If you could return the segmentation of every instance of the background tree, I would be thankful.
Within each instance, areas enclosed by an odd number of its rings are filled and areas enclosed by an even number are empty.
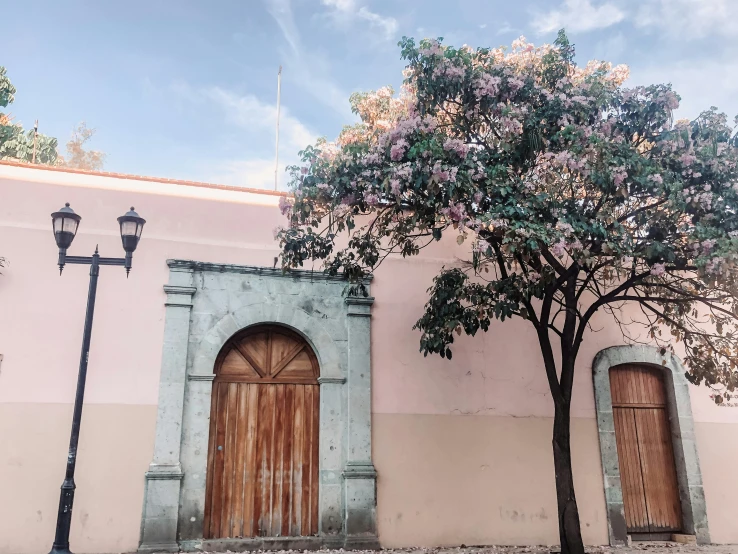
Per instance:
[[[0,111],[0,159],[6,159],[31,163],[34,159],[34,129],[26,132],[19,123],[13,123],[13,117]],[[35,150],[35,163],[49,165],[55,165],[57,161],[57,139],[43,134],[38,134],[35,138],[36,143]],[[0,107],[4,108],[13,102],[16,90],[7,76],[5,67],[0,66]]]
[[[72,131],[72,135],[66,146],[66,150],[67,154],[63,161],[63,165],[73,168],[89,170],[100,170],[103,168],[106,155],[104,152],[92,150],[85,150],[85,145],[94,135],[97,130],[88,128],[84,120]]]
[[[421,331],[420,351],[451,358],[455,334],[487,331],[493,319],[523,318],[535,328],[554,405],[553,451],[562,553],[584,553],[571,467],[570,408],[577,354],[596,313],[605,313],[621,326],[625,340],[640,340],[632,325],[644,325],[647,340],[668,349],[681,342],[690,381],[715,387],[717,401],[732,394],[738,382],[736,253],[738,249],[738,153],[734,130],[714,107],[691,121],[671,121],[680,98],[666,85],[622,89],[628,68],[593,61],[580,68],[574,62],[574,51],[562,30],[555,44],[536,48],[520,37],[510,50],[443,46],[439,41],[402,39],[402,56],[407,62],[403,92],[395,98],[390,89],[352,97],[352,104],[363,123],[345,129],[334,144],[322,141],[302,152],[304,166],[291,168],[294,199],[280,203],[291,227],[278,231],[284,269],[299,267],[307,260],[323,259],[328,273],[345,275],[353,284],[349,293],[361,293],[361,279],[392,253],[411,256],[449,233],[469,248],[467,260],[443,269],[435,278],[425,310],[415,327]],[[621,308],[630,305],[641,314],[636,323],[623,319]],[[339,249],[335,240],[347,233],[349,242]]]

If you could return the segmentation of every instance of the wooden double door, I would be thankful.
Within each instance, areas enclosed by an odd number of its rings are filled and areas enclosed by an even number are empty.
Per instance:
[[[261,326],[238,333],[223,348],[216,363],[212,395],[204,526],[204,538],[223,538],[315,535],[318,531],[318,485],[319,369],[315,354],[301,336],[285,328],[277,326]]]
[[[610,369],[610,379],[615,430],[627,529],[636,538],[664,534],[681,531],[682,519],[680,500],[664,383],[663,370],[647,366],[631,365],[620,365]]]

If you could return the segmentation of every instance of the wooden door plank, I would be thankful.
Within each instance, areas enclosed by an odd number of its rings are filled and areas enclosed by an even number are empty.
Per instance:
[[[233,487],[234,481],[233,477],[236,451],[236,446],[235,441],[236,437],[237,415],[237,391],[238,385],[234,383],[229,383],[225,385],[227,388],[227,410],[225,420],[225,439],[223,444],[224,462],[223,475],[223,495],[220,531],[219,532],[221,537],[230,537],[233,506]]]
[[[277,419],[277,390],[279,387],[275,385],[264,385],[267,389],[267,393],[269,396],[269,411],[268,413],[271,418],[271,422],[269,425],[269,450],[267,463],[269,468],[269,482],[268,486],[269,496],[269,502],[264,507],[267,517],[265,520],[266,527],[265,527],[267,535],[271,535],[272,531],[272,515],[274,508],[274,487],[275,479],[276,439],[275,430]]]
[[[268,488],[270,483],[268,452],[270,448],[269,440],[271,436],[271,416],[268,395],[268,385],[256,385],[260,388],[259,403],[259,411],[261,415],[258,422],[256,456],[257,462],[257,477],[255,485],[254,512],[254,536],[264,536],[267,528],[265,518],[268,518],[270,492]]]
[[[629,408],[614,408],[613,412],[615,424],[615,431],[621,477],[621,481],[626,519],[626,525],[629,532],[648,532],[648,524],[643,483],[638,454],[634,410]]]
[[[248,363],[249,367],[256,371],[260,377],[264,377],[266,374],[266,370],[262,367],[257,359],[252,354],[247,347],[245,343],[234,343],[234,349],[243,357],[244,361]]]
[[[292,536],[298,536],[301,534],[302,512],[302,458],[304,446],[304,423],[303,419],[304,409],[304,386],[296,386],[295,393],[293,456],[292,489],[292,504],[291,527],[290,532]]]
[[[302,478],[301,489],[301,522],[300,524],[301,534],[306,534],[310,526],[310,476],[311,446],[311,427],[310,423],[312,419],[312,386],[307,385],[303,385],[304,403],[303,419],[304,432],[301,459],[301,474]]]
[[[225,458],[224,447],[226,434],[228,396],[228,383],[219,384],[218,391],[218,402],[219,408],[218,419],[216,429],[216,439],[214,445],[215,450],[214,455],[214,469],[212,493],[211,526],[214,535],[219,535],[220,533],[223,510],[223,491],[225,478],[224,473],[224,462]]]
[[[284,419],[285,393],[284,386],[279,386],[275,385],[275,403],[274,446],[272,499],[270,536],[281,536],[283,514],[284,510],[282,501],[283,497],[283,484],[285,471],[284,462],[284,456],[285,428]]]
[[[666,409],[636,409],[636,420],[644,479],[645,497],[649,511],[651,532],[680,531],[682,518],[669,424]]]
[[[243,537],[243,532],[244,495],[246,476],[246,465],[245,461],[246,451],[246,441],[248,426],[248,384],[231,384],[237,387],[237,413],[235,435],[235,458],[233,476],[233,484],[232,513],[230,537]]]
[[[275,366],[272,368],[271,373],[272,377],[277,377],[282,370],[286,368],[295,357],[303,351],[306,345],[303,342],[302,344],[298,343],[293,346],[281,360],[277,362]]]
[[[272,339],[274,333],[270,331],[266,335],[265,358],[264,366],[266,370],[266,375],[272,375],[272,368],[273,364],[272,357]]]
[[[246,416],[246,429],[247,429],[245,450],[244,471],[245,478],[243,520],[243,536],[248,537],[256,536],[256,527],[254,523],[254,510],[256,483],[258,478],[257,465],[257,431],[260,414],[259,409],[260,386],[255,384],[246,384],[248,392],[248,412]]]
[[[295,428],[294,425],[294,398],[296,385],[288,384],[286,385],[280,385],[285,388],[284,411],[284,444],[282,454],[283,475],[282,486],[282,496],[281,503],[283,512],[280,532],[281,536],[290,536],[290,525],[292,514],[292,487],[294,466],[293,463],[293,444]]]

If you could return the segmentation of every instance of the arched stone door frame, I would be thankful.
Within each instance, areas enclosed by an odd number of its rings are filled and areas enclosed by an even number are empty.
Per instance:
[[[164,338],[154,456],[147,473],[139,551],[274,549],[330,547],[376,548],[376,473],[371,458],[371,375],[370,320],[373,297],[344,297],[345,280],[303,270],[286,275],[270,268],[215,264],[169,259],[170,279],[164,289],[167,294]],[[215,363],[220,350],[233,335],[247,327],[267,323],[285,326],[303,336],[315,353],[320,364],[319,513],[319,537],[231,539],[205,542],[202,537],[205,497],[210,408]]]
[[[685,376],[685,369],[680,359],[670,352],[649,345],[625,345],[610,347],[600,351],[593,360],[593,379],[600,449],[603,472],[609,540],[611,546],[622,545],[627,542],[627,534],[619,463],[617,449],[609,372],[611,367],[626,364],[647,365],[664,371],[667,403],[685,533],[695,535],[699,544],[709,544],[710,540],[702,478],[694,432],[694,428],[688,382]]]

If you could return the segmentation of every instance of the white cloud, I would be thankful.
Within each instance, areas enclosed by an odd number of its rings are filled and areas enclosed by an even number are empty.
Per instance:
[[[275,20],[280,28],[286,41],[290,47],[289,52],[285,54],[285,67],[283,73],[283,79],[296,84],[305,90],[317,100],[340,114],[343,118],[353,118],[348,100],[349,96],[330,76],[330,64],[326,58],[310,51],[303,45],[294,17],[291,6],[291,0],[265,0],[269,12]],[[349,2],[353,0],[335,0],[339,2]]]
[[[331,14],[335,20],[345,24],[358,20],[363,20],[369,23],[371,27],[376,28],[382,33],[385,39],[390,40],[396,35],[398,28],[398,23],[395,18],[381,15],[358,3],[357,0],[321,0],[322,4],[332,10]]]
[[[294,52],[301,51],[300,38],[294,19],[291,7],[291,0],[266,0],[268,10],[279,26],[286,40]]]
[[[199,172],[203,180],[255,188],[273,188],[275,165],[274,154],[277,110],[276,105],[264,102],[252,94],[241,95],[217,86],[195,89],[184,83],[177,83],[169,88],[176,97],[185,101],[200,111],[215,107],[227,129],[235,132],[236,140],[242,141],[243,157],[219,159],[210,159]],[[286,188],[287,178],[284,168],[299,161],[297,153],[316,140],[318,136],[290,112],[289,108],[283,105],[280,114],[280,138],[278,178],[281,190]]]
[[[678,37],[701,38],[714,34],[730,37],[738,37],[738,0],[651,0],[641,5],[634,21],[636,26],[647,28],[656,28],[667,34]]]
[[[702,111],[714,106],[728,115],[730,121],[738,112],[738,62],[726,57],[721,59],[681,61],[668,64],[663,63],[640,67],[631,67],[631,76],[625,86],[644,85],[656,83],[671,83],[674,89],[682,98],[676,117],[694,118]]]
[[[616,33],[605,37],[597,42],[595,46],[594,55],[595,59],[602,60],[607,60],[617,64],[618,62],[626,51],[627,47],[627,41],[623,33]]]
[[[545,33],[554,32],[562,28],[570,32],[585,32],[609,27],[624,20],[627,14],[613,4],[606,2],[597,6],[593,5],[591,0],[565,0],[560,8],[544,13],[536,13],[533,18],[532,24],[538,33]]]
[[[226,120],[251,132],[255,132],[265,136],[275,136],[277,112],[276,105],[264,103],[252,94],[240,96],[230,91],[217,87],[213,87],[202,90],[200,94],[211,100],[222,109]],[[309,144],[315,142],[317,136],[295,117],[290,112],[286,106],[282,106],[280,113],[280,150],[296,153]]]
[[[198,169],[199,178],[204,181],[227,185],[253,188],[274,189],[275,171],[275,159],[261,158],[240,160],[233,159],[209,160],[201,164]],[[280,164],[278,171],[279,187],[280,191],[286,189],[287,176],[284,170],[284,164]]]
[[[510,24],[508,21],[504,21],[501,27],[498,28],[496,34],[499,35],[508,34],[515,31],[515,30]]]

